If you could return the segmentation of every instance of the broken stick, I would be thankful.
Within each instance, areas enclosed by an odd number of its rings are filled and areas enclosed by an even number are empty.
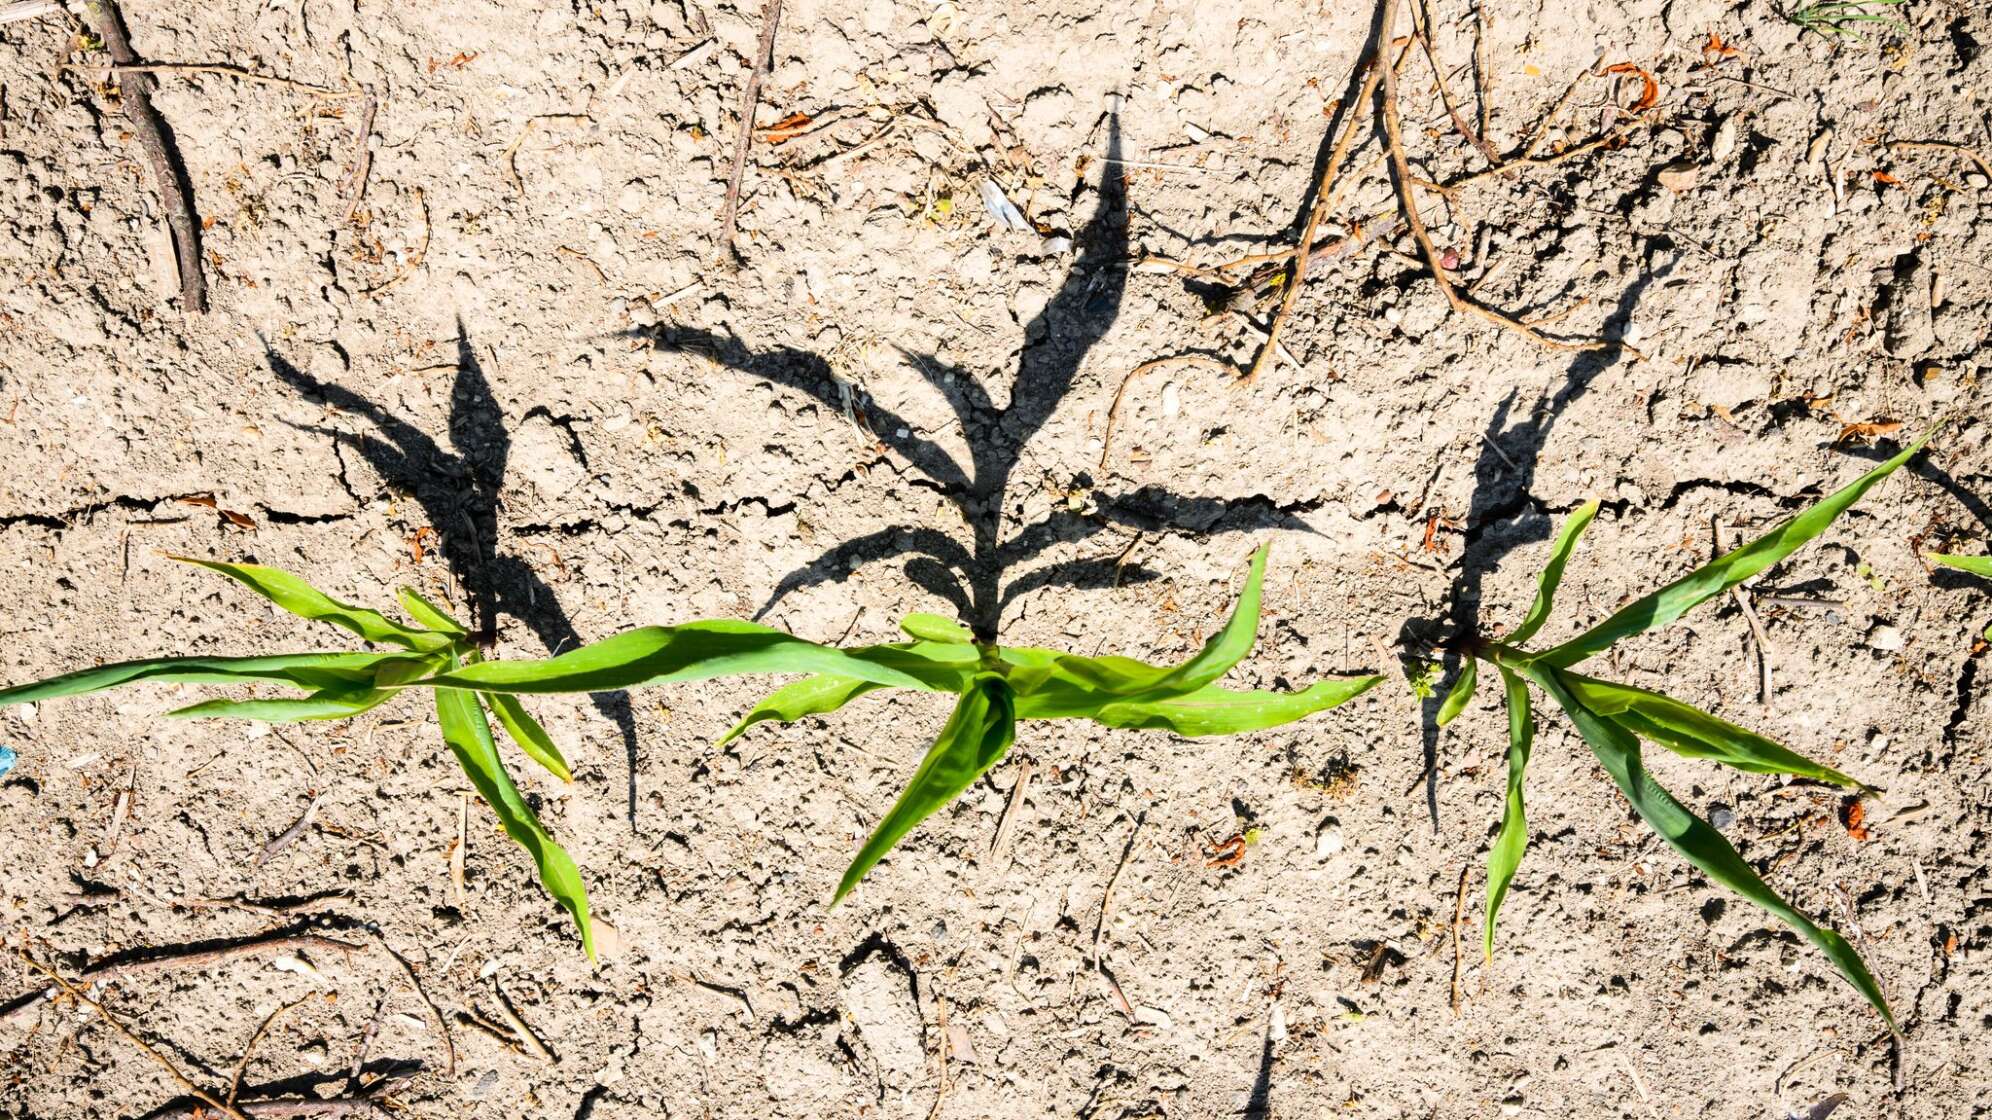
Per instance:
[[[1638,354],[1621,342],[1605,339],[1568,341],[1552,338],[1521,321],[1463,294],[1448,276],[1424,222],[1415,197],[1416,186],[1403,140],[1397,93],[1397,76],[1394,68],[1384,66],[1382,80],[1382,113],[1386,143],[1403,217],[1436,286],[1454,311],[1466,313],[1513,331],[1545,348],[1562,351],[1622,350]],[[1380,0],[1379,42],[1389,43],[1400,0]]]
[[[728,255],[732,256],[739,198],[745,166],[752,139],[760,86],[771,64],[773,47],[781,12],[781,0],[765,0],[763,8],[763,23],[752,68],[743,90],[739,129],[720,222],[721,226],[720,243]]]
[[[121,101],[136,136],[147,154],[173,243],[183,310],[198,314],[207,311],[207,296],[199,240],[200,225],[192,206],[190,180],[150,99],[157,83],[150,73],[132,72],[121,75]],[[90,22],[115,64],[121,67],[136,66],[140,62],[130,43],[115,0],[87,0],[84,6]]]

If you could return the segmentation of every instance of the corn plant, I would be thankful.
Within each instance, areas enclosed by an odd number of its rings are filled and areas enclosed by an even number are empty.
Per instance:
[[[1329,678],[1298,692],[1233,691],[1215,683],[1247,655],[1255,642],[1267,550],[1261,547],[1251,561],[1243,593],[1227,623],[1188,662],[1161,667],[1121,656],[1092,657],[978,641],[967,627],[935,614],[911,613],[900,624],[910,641],[846,648],[819,645],[749,621],[713,620],[630,631],[545,660],[468,663],[417,684],[489,694],[617,691],[652,684],[758,673],[804,674],[751,708],[720,741],[721,746],[764,720],[789,722],[834,711],[863,695],[893,687],[954,695],[953,712],[897,800],[859,850],[838,884],[832,903],[839,902],[915,825],[948,803],[1003,758],[1013,743],[1017,720],[1083,718],[1113,728],[1164,730],[1188,737],[1240,733],[1278,726],[1339,705],[1373,686],[1381,677]]]
[[[1898,34],[1906,34],[1911,30],[1906,23],[1886,11],[1903,5],[1907,0],[1821,0],[1786,12],[1784,17],[1805,32],[1811,32],[1829,40],[1865,41],[1860,25],[1870,24]]]
[[[1925,556],[1931,562],[1971,574],[1992,579],[1992,556],[1969,556],[1929,553]],[[1985,640],[1992,641],[1992,626],[1988,626],[1984,634]]]
[[[376,611],[339,602],[292,574],[270,567],[174,557],[233,578],[288,612],[345,629],[388,652],[319,652],[236,657],[165,657],[106,665],[0,690],[0,707],[92,692],[142,680],[230,685],[274,684],[302,691],[305,696],[208,700],[167,713],[179,718],[231,718],[283,722],[350,718],[388,701],[413,680],[485,662],[477,636],[415,590],[402,588],[397,598],[416,626],[403,625]],[[498,752],[482,704],[527,756],[565,782],[573,780],[568,764],[546,730],[508,693],[437,689],[434,694],[440,733],[482,799],[493,809],[505,831],[531,855],[546,889],[575,922],[589,957],[595,956],[587,895],[575,862],[552,838],[511,779]]]
[[[1661,693],[1580,675],[1574,667],[1626,638],[1663,626],[1777,563],[1820,534],[1863,495],[1919,451],[1928,435],[1859,479],[1757,539],[1622,608],[1573,639],[1538,653],[1523,647],[1549,619],[1557,586],[1579,538],[1599,510],[1596,501],[1580,507],[1564,526],[1539,577],[1537,597],[1518,628],[1499,641],[1470,637],[1462,642],[1463,665],[1436,718],[1442,726],[1458,716],[1475,692],[1480,662],[1491,664],[1501,676],[1509,724],[1505,810],[1490,852],[1482,948],[1491,959],[1497,914],[1528,845],[1523,792],[1534,727],[1529,684],[1543,690],[1561,709],[1641,818],[1703,874],[1782,920],[1812,943],[1894,1028],[1895,1023],[1882,992],[1855,949],[1837,932],[1819,926],[1772,890],[1720,832],[1684,806],[1653,779],[1642,762],[1642,739],[1688,758],[1704,759],[1747,772],[1791,775],[1848,787],[1867,788],[1851,777],[1806,758],[1766,738]]]

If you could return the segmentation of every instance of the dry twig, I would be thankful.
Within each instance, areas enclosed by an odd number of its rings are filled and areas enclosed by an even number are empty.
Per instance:
[[[763,0],[763,23],[752,68],[743,90],[739,129],[720,221],[720,245],[730,256],[733,252],[739,195],[754,130],[754,121],[760,87],[771,64],[773,47],[781,13],[781,0]]]
[[[1033,775],[1033,764],[1026,758],[1019,763],[1011,794],[999,820],[990,850],[990,864],[999,872],[1007,868],[1008,845],[1018,812]]]
[[[1464,865],[1460,873],[1456,897],[1455,913],[1450,930],[1453,958],[1453,964],[1450,989],[1450,1008],[1455,1017],[1459,1016],[1462,999],[1462,954],[1460,928],[1463,921],[1465,900],[1470,868]]]
[[[72,998],[90,1007],[107,1023],[174,1079],[184,1091],[222,1115],[239,1120],[249,1120],[237,1107],[219,1100],[194,1083],[173,1063],[141,1039],[107,1009],[53,969],[40,963],[24,949],[17,949],[17,955],[24,964],[45,976]]]
[[[1103,432],[1099,468],[1104,470],[1110,453],[1114,434],[1124,397],[1133,382],[1149,372],[1174,364],[1190,364],[1214,369],[1227,374],[1232,373],[1232,367],[1206,356],[1193,354],[1178,354],[1149,360],[1131,369],[1123,378],[1109,407]],[[1271,351],[1274,344],[1269,342],[1266,350]]]
[[[500,984],[493,978],[492,986],[500,1013],[508,1025],[516,1034],[520,1044],[526,1052],[541,1062],[553,1065],[557,1060],[552,1052],[518,1013]]]
[[[1104,928],[1111,916],[1114,890],[1130,859],[1145,819],[1145,812],[1136,816],[1120,861],[1105,887],[1093,940],[1093,966],[1098,971],[1102,965],[1102,943]]]
[[[1266,341],[1242,381],[1252,384],[1278,351],[1280,332],[1303,286],[1317,229],[1323,216],[1333,207],[1337,194],[1337,177],[1357,131],[1355,122],[1375,95],[1380,81],[1388,88],[1394,86],[1395,64],[1378,66],[1378,55],[1357,64],[1369,66],[1369,72],[1354,103],[1350,107],[1341,133],[1335,142],[1316,187],[1314,204],[1309,212],[1302,236],[1293,252],[1292,271],[1282,295],[1281,301],[1269,324]],[[1391,45],[1387,24],[1378,39],[1380,45]]]
[[[129,63],[118,62],[111,65],[84,63],[64,64],[64,69],[114,75],[152,75],[219,76],[250,83],[286,88],[317,98],[332,100],[371,96],[364,89],[335,89],[275,76],[262,74],[229,65],[173,63],[158,64]]]
[[[1988,180],[1992,180],[1992,164],[1970,147],[1955,143],[1940,141],[1907,141],[1893,140],[1886,142],[1885,147],[1892,151],[1932,150],[1937,151],[1947,151],[1959,154],[1971,161]]]
[[[262,1021],[250,1037],[244,1048],[232,1077],[227,1097],[227,1105],[235,1106],[240,1090],[242,1081],[256,1046],[277,1018],[310,998],[306,996],[277,1007]]]
[[[442,1036],[446,1051],[445,1076],[454,1078],[456,1072],[457,1056],[452,1034],[440,1009],[427,994],[411,964],[382,937],[379,942],[382,948],[399,966],[435,1021]]]
[[[200,314],[207,310],[206,284],[200,253],[200,224],[191,202],[191,186],[184,165],[166,138],[163,125],[150,100],[157,85],[148,69],[134,69],[139,64],[114,0],[87,0],[83,8],[116,68],[130,77],[121,84],[121,102],[139,143],[148,156],[173,245],[183,311]]]
[[[1561,351],[1588,351],[1622,349],[1637,356],[1637,352],[1619,342],[1604,339],[1570,342],[1552,338],[1521,321],[1465,295],[1450,279],[1427,229],[1415,197],[1415,184],[1404,144],[1397,93],[1397,78],[1394,68],[1385,68],[1382,83],[1382,112],[1386,141],[1400,202],[1400,209],[1434,282],[1453,310],[1470,314],[1519,334],[1545,348]],[[1400,0],[1381,0],[1379,40],[1388,43]],[[1541,138],[1540,134],[1526,151],[1531,154]],[[1538,131],[1546,134],[1548,116]]]
[[[433,226],[425,196],[420,187],[411,187],[425,220],[420,244],[404,260],[401,266],[394,275],[377,287],[366,289],[363,294],[371,298],[378,298],[410,277],[423,263],[432,238]]]

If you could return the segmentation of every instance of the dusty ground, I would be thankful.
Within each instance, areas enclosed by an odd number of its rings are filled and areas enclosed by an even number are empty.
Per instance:
[[[816,639],[885,639],[908,609],[944,610],[928,529],[966,540],[926,457],[880,450],[842,414],[840,383],[890,446],[929,439],[999,489],[1007,526],[1051,525],[1005,556],[1004,640],[1169,659],[1191,648],[1229,601],[1252,540],[1277,538],[1262,646],[1238,679],[1297,685],[1443,639],[1456,618],[1512,626],[1561,515],[1589,496],[1607,503],[1568,576],[1558,636],[1706,557],[1712,520],[1759,526],[1861,472],[1877,451],[1837,441],[1843,423],[1955,421],[1931,453],[1759,588],[1840,605],[1766,608],[1776,693],[1761,706],[1747,622],[1724,604],[1616,652],[1619,677],[1668,689],[1885,787],[1856,842],[1826,790],[1655,759],[1685,802],[1734,814],[1729,834],[1781,892],[1854,935],[1902,1016],[1909,1044],[1899,1071],[1877,1018],[1795,937],[1711,886],[1639,826],[1562,722],[1545,719],[1530,776],[1532,839],[1491,966],[1472,950],[1485,846],[1499,814],[1503,722],[1487,697],[1442,736],[1399,682],[1302,725],[1226,742],[1026,724],[1014,760],[912,836],[843,908],[824,909],[838,874],[946,714],[934,697],[870,698],[837,717],[707,746],[766,684],[717,683],[533,704],[579,762],[575,785],[531,784],[612,930],[593,970],[516,850],[472,810],[465,898],[449,882],[462,781],[413,699],[357,721],[277,730],[156,718],[193,691],[156,686],[0,713],[21,764],[0,785],[1,923],[64,964],[310,924],[406,954],[451,1025],[456,1059],[389,957],[309,949],[134,976],[108,987],[108,1005],[204,1086],[223,1086],[265,1015],[305,996],[254,1049],[243,1097],[337,1091],[385,996],[367,1067],[414,1074],[397,1095],[412,1116],[929,1116],[1008,1116],[1783,1117],[1845,1092],[1842,1116],[1992,1116],[1992,853],[1983,581],[1928,575],[1916,545],[1983,553],[1992,524],[1987,398],[1992,189],[1959,152],[1881,148],[1894,138],[1992,145],[1992,13],[1968,0],[1910,0],[1905,30],[1831,48],[1759,1],[1484,6],[1492,140],[1509,151],[1584,67],[1630,60],[1656,75],[1659,103],[1624,145],[1471,187],[1433,231],[1494,306],[1629,341],[1646,355],[1557,353],[1457,314],[1387,240],[1315,269],[1285,338],[1294,356],[1245,391],[1191,366],[1136,382],[1102,468],[1106,406],[1129,368],[1184,350],[1248,361],[1255,336],[1172,276],[1124,267],[1145,252],[1208,263],[1290,243],[1329,112],[1370,29],[1365,5],[830,4],[789,0],[758,121],[809,113],[819,130],[753,148],[737,271],[713,264],[720,205],[758,13],[697,2],[206,5],[134,0],[126,14],[149,60],[224,63],[378,97],[364,197],[351,200],[360,102],[213,77],[170,76],[157,102],[182,146],[206,230],[213,313],[181,313],[148,170],[58,17],[0,27],[0,478],[0,680],[135,656],[337,643],[162,553],[259,559],[371,604],[404,583],[494,610],[513,656],[648,623],[755,613]],[[187,1098],[89,1011],[62,1005],[10,1017],[0,1112],[13,1117],[140,1116]],[[1426,174],[1476,169],[1418,62],[1405,70],[1406,131]],[[1472,8],[1435,0],[1436,44],[1467,117],[1477,116]],[[1556,122],[1548,151],[1611,127],[1637,91],[1591,81]],[[455,1018],[497,1015],[495,979],[558,1057],[541,1065]],[[986,853],[1022,759],[1036,767],[1006,861]],[[1368,129],[1344,217],[1389,206]],[[1125,555],[1127,580],[1030,581],[1042,567]],[[1462,1007],[1451,1012],[1454,904],[1469,871]],[[1038,229],[996,229],[978,192],[992,177]],[[1247,825],[1261,837],[1237,867],[1207,867],[1208,847]],[[1116,93],[1123,190],[1100,190]],[[320,794],[299,838],[257,862]],[[208,493],[253,529],[179,499]],[[1091,966],[1096,943],[1128,1006]]]

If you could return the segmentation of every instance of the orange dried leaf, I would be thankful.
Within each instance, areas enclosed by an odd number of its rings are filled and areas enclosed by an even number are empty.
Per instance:
[[[1901,422],[1863,422],[1859,423],[1844,423],[1841,431],[1834,441],[1836,445],[1851,442],[1870,443],[1877,437],[1891,434],[1900,430],[1903,426]]]
[[[1884,171],[1876,170],[1871,173],[1874,180],[1879,183],[1886,185],[1900,185],[1900,180],[1894,176]]]
[[[1705,61],[1711,64],[1723,58],[1737,57],[1740,53],[1737,47],[1724,41],[1716,31],[1710,30],[1708,41],[1701,48]]]
[[[1844,800],[1840,806],[1839,815],[1840,822],[1847,833],[1854,841],[1861,842],[1870,839],[1870,831],[1864,826],[1865,813],[1864,804],[1859,797],[1851,797]]]
[[[1657,104],[1659,88],[1657,82],[1649,72],[1635,64],[1628,62],[1614,64],[1603,71],[1605,75],[1621,74],[1636,74],[1642,82],[1642,91],[1640,97],[1628,109],[1632,112],[1641,112]]]
[[[813,118],[806,113],[796,112],[789,115],[762,130],[763,138],[771,145],[778,145],[794,137],[803,131],[813,122]]]

